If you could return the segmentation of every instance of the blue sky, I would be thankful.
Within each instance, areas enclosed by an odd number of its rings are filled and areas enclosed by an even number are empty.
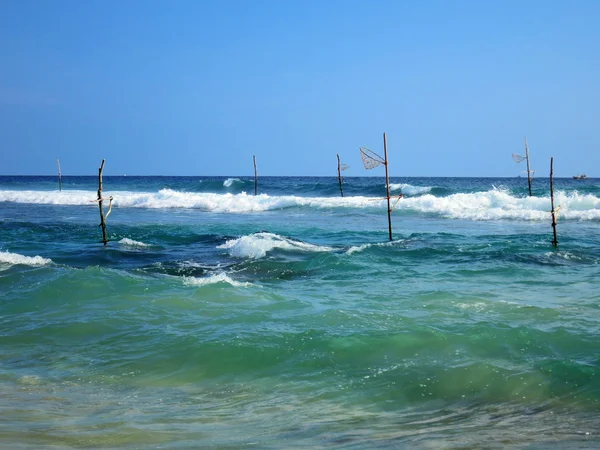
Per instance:
[[[382,132],[387,132],[391,176],[517,176],[525,167],[512,162],[511,152],[524,154],[523,137],[528,137],[533,167],[539,176],[548,176],[550,157],[555,157],[555,175],[569,176],[582,172],[600,177],[600,2],[595,0],[553,1],[424,0],[420,1],[255,0],[189,1],[3,0],[0,9],[0,174],[54,174],[58,157],[64,174],[94,175],[102,158],[107,158],[105,174],[152,175],[253,175],[252,155],[256,155],[259,175],[336,175],[337,152],[350,167],[347,176],[383,175],[383,169],[364,170],[358,153],[361,145],[382,153]]]

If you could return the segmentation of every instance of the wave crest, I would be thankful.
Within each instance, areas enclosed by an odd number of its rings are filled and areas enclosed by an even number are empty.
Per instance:
[[[415,196],[420,195],[431,192],[432,187],[422,186],[415,186],[405,183],[400,183],[396,184],[394,183],[390,183],[390,191],[396,191],[400,190],[403,194],[411,196]]]
[[[119,245],[120,244],[131,247],[149,247],[152,245],[137,241],[127,238],[123,238],[119,241]]]
[[[52,263],[53,260],[39,256],[30,257],[15,253],[5,251],[0,253],[0,264],[17,265],[42,266],[47,265]]]
[[[397,240],[395,241],[387,242],[373,243],[369,243],[350,247],[345,253],[349,255],[356,253],[362,252],[370,248],[379,247],[389,247],[398,245],[402,241]]]
[[[214,284],[225,283],[235,287],[245,287],[252,286],[252,283],[248,282],[242,282],[236,281],[230,278],[227,274],[223,273],[219,273],[208,277],[203,278],[189,277],[184,277],[184,284],[191,286],[206,286]]]
[[[489,191],[470,193],[458,193],[443,197],[436,197],[430,194],[415,198],[406,198],[399,202],[395,209],[402,210],[414,210],[419,212],[436,214],[448,218],[471,220],[532,220],[539,221],[548,220],[551,204],[549,197],[515,197],[506,190],[502,189],[494,189]],[[600,200],[591,194],[581,195],[577,193],[567,193],[560,191],[555,194],[555,204],[561,205],[559,217],[566,219],[591,220],[600,220]]]
[[[303,208],[326,209],[338,208],[375,209],[385,208],[385,199],[364,196],[330,197],[272,196],[263,193],[257,196],[240,193],[205,193],[185,192],[168,189],[163,189],[157,192],[134,192],[122,191],[112,192],[115,207],[130,208],[173,208],[196,209],[217,213],[254,213],[279,210],[296,207]],[[398,202],[394,212],[413,212],[438,215],[442,217],[470,220],[547,220],[551,206],[549,196],[539,197],[516,197],[507,189],[495,188],[487,191],[464,193],[457,193],[445,196],[437,196],[429,192],[418,195],[405,197]],[[0,202],[10,202],[36,204],[95,206],[95,202],[89,201],[95,198],[96,194],[89,191],[74,191],[61,192],[37,191],[0,191]],[[561,206],[558,218],[575,220],[596,221],[600,220],[600,198],[591,193],[581,194],[576,191],[567,192],[557,191],[555,197],[555,204]],[[433,189],[430,187],[412,187],[416,189]]]
[[[235,183],[239,183],[242,181],[238,178],[228,178],[223,182],[223,186],[226,187],[230,187]]]
[[[230,255],[234,257],[243,257],[257,259],[264,257],[269,252],[275,249],[292,250],[306,252],[324,252],[333,251],[332,247],[314,245],[290,239],[271,233],[261,232],[228,241],[224,244],[218,246],[217,248],[228,250]]]

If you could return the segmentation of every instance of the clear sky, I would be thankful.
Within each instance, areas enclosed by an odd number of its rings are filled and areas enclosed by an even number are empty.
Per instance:
[[[366,172],[359,157],[360,145],[383,154],[382,133],[387,132],[391,176],[517,176],[526,166],[512,162],[511,152],[524,154],[523,137],[528,137],[533,167],[539,176],[548,176],[550,157],[554,155],[556,176],[600,175],[600,1],[596,0],[415,0],[411,1],[295,0],[163,0],[1,0],[0,5],[0,175],[55,174],[58,157],[64,175],[96,175],[101,159],[106,158],[105,175],[253,175],[252,155],[256,155],[259,175],[336,175],[338,154],[350,166],[347,176],[384,175],[381,168]]]

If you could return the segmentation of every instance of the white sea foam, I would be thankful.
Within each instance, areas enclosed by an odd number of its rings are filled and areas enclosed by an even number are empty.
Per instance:
[[[234,280],[224,273],[220,273],[207,277],[203,278],[189,277],[184,277],[184,284],[191,286],[206,286],[214,284],[222,283],[226,283],[232,286],[237,287],[245,287],[252,286],[252,283],[248,282],[239,282]]]
[[[223,184],[224,187],[230,187],[236,182],[240,182],[241,180],[237,178],[229,178],[225,180]]]
[[[431,191],[432,187],[413,186],[409,184],[405,183],[400,183],[396,184],[394,183],[390,183],[390,191],[396,191],[401,190],[402,193],[408,195],[412,196],[424,194]]]
[[[77,190],[57,192],[53,191],[18,191],[4,190],[0,192],[0,202],[9,202],[31,204],[71,205],[96,205],[95,200],[98,194],[91,191],[85,191]]]
[[[514,197],[508,191],[500,189],[494,189],[489,191],[470,193],[459,193],[444,197],[438,197],[428,194],[415,198],[404,198],[397,204],[396,209],[401,210],[414,210],[426,213],[433,213],[450,218],[473,220],[497,220],[501,219],[522,220],[548,220],[551,207],[550,197]],[[591,220],[600,220],[600,199],[590,194],[581,196],[577,193],[566,194],[560,191],[555,195],[555,204],[560,205],[559,217],[568,219]]]
[[[124,238],[119,241],[119,244],[121,244],[125,246],[136,247],[149,247],[152,245],[137,241],[128,238]]]
[[[236,194],[196,193],[175,191],[170,189],[163,189],[157,192],[137,192],[119,191],[110,193],[114,198],[113,206],[128,208],[187,208],[219,213],[250,213],[277,210],[293,207],[304,207],[320,209],[343,208],[370,209],[380,209],[385,207],[385,200],[362,196],[336,197],[271,196],[264,194],[256,196],[243,193]],[[469,220],[547,220],[550,209],[550,197],[515,197],[507,190],[495,188],[491,190],[472,193],[459,193],[443,197],[437,197],[428,193],[415,197],[405,197],[396,204],[395,211],[413,211],[430,214],[436,214],[444,217]],[[11,202],[41,204],[95,206],[95,192],[87,191],[64,191],[60,192],[38,191],[6,191],[0,191],[0,202]],[[566,193],[559,190],[555,196],[555,204],[560,205],[559,218],[579,220],[600,220],[600,199],[592,194]]]
[[[25,385],[36,386],[40,384],[41,383],[41,379],[39,376],[35,375],[23,375],[25,376],[21,376],[18,380],[19,383]]]
[[[200,262],[187,260],[185,261],[178,262],[178,265],[184,268],[190,268],[206,270],[213,270],[218,269],[222,266],[219,262],[215,265],[211,265],[199,263]]]
[[[557,251],[559,252],[546,252],[544,255],[545,259],[549,261],[553,261],[559,259],[561,259],[569,261],[576,261],[585,260],[582,257],[569,252]]]
[[[349,248],[346,252],[347,255],[349,255],[360,252],[373,247],[382,247],[395,246],[402,241],[397,240],[396,241],[376,243],[370,243],[364,244],[357,246],[353,246]]]
[[[475,312],[480,312],[484,310],[487,306],[486,303],[482,302],[474,302],[472,303],[456,303],[455,305],[456,307],[464,310],[471,309],[477,311]]]
[[[42,266],[53,263],[51,259],[45,258],[38,256],[31,257],[5,251],[3,252],[0,251],[0,264],[18,265],[17,264],[33,266]]]
[[[227,249],[230,255],[236,257],[243,257],[257,259],[266,256],[267,252],[277,249],[301,251],[306,252],[326,252],[334,250],[332,247],[315,245],[293,240],[271,233],[261,232],[236,239],[230,240],[216,248]]]
[[[163,189],[157,192],[137,192],[121,191],[109,192],[114,198],[113,207],[140,208],[184,208],[197,209],[214,212],[248,213],[282,209],[292,207],[334,208],[339,207],[352,207],[356,208],[369,207],[381,202],[373,201],[368,197],[328,197],[270,196],[266,194],[261,194],[257,196],[249,195],[244,192],[237,194],[197,193],[176,191],[169,189]],[[0,202],[10,202],[30,204],[47,204],[62,205],[95,206],[96,192],[78,190],[57,192],[41,191],[6,191],[0,191]]]

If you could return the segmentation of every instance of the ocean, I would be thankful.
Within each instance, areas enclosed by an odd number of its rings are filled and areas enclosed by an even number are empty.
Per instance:
[[[62,192],[55,177],[1,176],[0,189],[0,447],[8,449],[148,449],[371,449],[588,449],[600,447],[600,179],[555,179],[558,248],[553,248],[548,178],[533,179],[533,197],[529,197],[525,178],[391,178],[392,195],[404,193],[392,212],[393,240],[389,242],[384,177],[345,177],[342,198],[337,177],[260,177],[255,197],[253,177],[104,177],[104,196],[114,196],[113,210],[107,220],[108,245],[103,246],[96,196],[97,176],[63,176]]]

